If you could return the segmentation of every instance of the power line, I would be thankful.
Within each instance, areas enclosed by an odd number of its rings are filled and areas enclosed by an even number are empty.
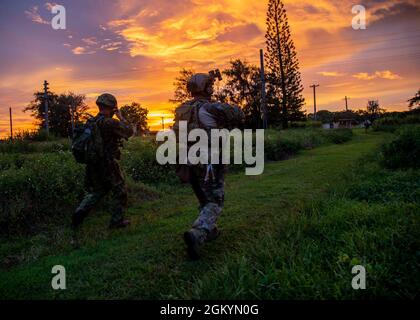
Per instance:
[[[348,101],[350,98],[349,99],[346,95],[345,97],[344,101],[345,99],[346,111],[349,111],[348,106]]]
[[[48,87],[49,84],[45,79],[44,84],[44,101],[45,111],[44,109],[45,115],[45,128],[48,136],[49,130],[49,118],[48,111],[49,113],[48,104],[48,92],[49,88]]]
[[[9,110],[10,124],[10,137],[12,141],[13,139],[13,126],[12,113],[12,109],[10,106]]]

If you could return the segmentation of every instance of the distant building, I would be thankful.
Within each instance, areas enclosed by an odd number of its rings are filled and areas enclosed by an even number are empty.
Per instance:
[[[357,126],[358,123],[355,120],[351,119],[340,119],[339,121],[338,119],[339,126],[337,127],[342,128],[352,128],[353,126]]]
[[[352,128],[358,126],[359,124],[356,120],[352,119],[339,119],[338,121],[334,121],[329,123],[325,123],[321,126],[325,129],[329,129],[348,128]]]

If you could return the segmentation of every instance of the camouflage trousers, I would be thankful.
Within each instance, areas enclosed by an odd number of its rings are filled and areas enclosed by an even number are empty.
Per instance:
[[[82,211],[88,214],[98,203],[102,199],[109,194],[111,195],[110,204],[111,220],[111,224],[120,222],[123,218],[123,213],[128,201],[128,194],[126,185],[119,165],[117,161],[106,164],[95,164],[86,166],[85,185],[88,192],[78,207],[77,211]]]
[[[199,215],[192,227],[199,236],[199,241],[202,243],[206,241],[207,235],[212,230],[217,227],[217,221],[222,211],[224,204],[224,184],[225,165],[212,165],[212,171],[206,166],[196,166],[190,167],[190,182],[194,192],[200,203],[199,210]]]

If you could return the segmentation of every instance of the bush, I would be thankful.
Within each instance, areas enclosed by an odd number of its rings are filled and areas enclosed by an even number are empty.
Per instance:
[[[130,176],[136,181],[140,181],[144,183],[153,185],[162,183],[171,184],[176,184],[180,182],[176,175],[174,166],[168,165],[163,166],[157,163],[156,158],[156,151],[158,147],[157,143],[140,138],[131,139],[127,146],[127,148],[123,151],[122,164],[125,171]]]
[[[274,161],[286,159],[304,149],[309,149],[317,147],[317,146],[329,143],[333,143],[337,144],[346,142],[351,139],[353,134],[351,129],[342,129],[328,130],[308,128],[309,129],[291,129],[283,131],[269,130],[266,131],[265,142],[265,154],[267,160]]]
[[[70,140],[66,139],[53,139],[50,141],[34,141],[27,139],[15,139],[13,140],[0,141],[0,153],[47,153],[63,151],[70,151]]]
[[[83,167],[78,165],[74,162],[73,157],[70,153],[61,153],[57,154],[44,154],[31,157],[22,162],[21,167],[14,166],[0,172],[0,229],[2,233],[12,233],[24,230],[31,230],[38,225],[39,222],[48,220],[48,218],[62,214],[66,209],[73,208],[80,198],[83,193]],[[21,159],[17,157],[13,160]]]
[[[395,139],[389,143],[384,144],[381,149],[382,159],[381,161],[384,166],[391,169],[404,168],[420,168],[420,126],[409,126],[411,127],[406,127],[400,130],[396,139]]]
[[[35,146],[30,141],[26,140],[3,140],[5,141],[0,141],[0,153],[28,153],[35,152]]]
[[[9,154],[2,154],[0,158],[0,172],[4,170],[10,169],[21,168],[26,160],[27,158],[25,155],[16,153],[11,153]]]
[[[420,124],[420,114],[416,113],[412,113],[408,115],[405,114],[389,116],[376,120],[373,125],[373,130],[376,131],[394,132],[404,125],[413,125]]]
[[[56,152],[58,153],[31,154],[27,155],[17,154],[6,154],[0,158],[0,233],[5,235],[34,232],[42,225],[58,218],[65,218],[66,223],[70,222],[69,217],[84,195],[84,166],[76,163],[71,152]],[[146,200],[154,199],[158,194],[155,190],[132,180],[128,177],[127,183],[133,197]]]
[[[291,128],[321,128],[322,126],[322,122],[320,121],[313,121],[307,120],[309,121],[301,121],[291,122],[290,125]]]
[[[265,153],[266,159],[272,161],[276,161],[286,159],[291,156],[295,154],[302,149],[301,145],[297,142],[278,139],[269,140],[269,137],[265,142]]]

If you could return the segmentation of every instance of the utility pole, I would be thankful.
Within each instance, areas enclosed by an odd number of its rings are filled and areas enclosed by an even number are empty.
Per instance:
[[[48,108],[48,86],[49,84],[45,79],[44,84],[44,100],[45,124],[45,128],[48,136],[49,132],[49,125]]]
[[[74,117],[75,109],[74,101],[73,100],[70,106],[69,105],[70,110],[71,122],[72,136],[73,138],[75,126],[75,121]]]
[[[10,106],[9,110],[10,122],[10,138],[12,141],[13,137],[13,126],[12,113],[12,109]]]
[[[266,88],[265,77],[264,58],[263,49],[260,49],[260,53],[261,77],[261,106],[263,125],[263,129],[267,129],[268,127],[268,118],[266,106]]]
[[[317,115],[316,102],[316,87],[317,87],[321,86],[317,84],[314,84],[309,87],[313,88],[314,104],[314,121],[318,120],[317,119]]]
[[[346,107],[346,111],[349,111],[348,106],[348,101],[350,98],[349,99],[346,95],[344,100],[345,100]]]
[[[164,132],[165,128],[164,121],[164,116],[161,117],[162,121],[162,129]]]

